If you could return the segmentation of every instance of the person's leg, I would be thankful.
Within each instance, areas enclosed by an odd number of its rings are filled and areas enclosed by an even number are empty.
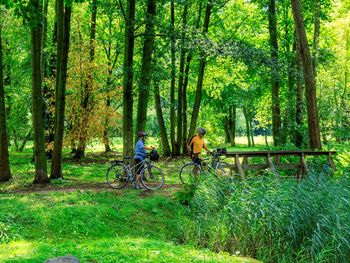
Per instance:
[[[135,159],[136,165],[137,163],[135,178],[136,179],[135,182],[135,188],[140,188],[141,186],[141,176],[140,174],[143,167],[142,163],[141,165],[142,160],[140,159]]]

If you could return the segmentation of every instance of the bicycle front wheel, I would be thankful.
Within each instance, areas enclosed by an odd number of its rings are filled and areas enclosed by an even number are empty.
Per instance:
[[[141,179],[142,183],[145,187],[146,188],[150,190],[155,190],[161,188],[164,184],[164,175],[161,169],[153,165],[146,165],[141,172]]]
[[[107,171],[106,177],[106,181],[109,186],[115,189],[120,189],[126,186],[128,182],[128,170],[126,166],[120,163],[117,163],[110,166]]]
[[[181,182],[184,184],[193,184],[198,177],[202,171],[201,167],[198,165],[194,163],[187,163],[181,168],[179,177],[180,177]]]
[[[216,167],[215,171],[216,175],[219,179],[232,179],[232,170],[228,163],[223,162],[219,162]]]

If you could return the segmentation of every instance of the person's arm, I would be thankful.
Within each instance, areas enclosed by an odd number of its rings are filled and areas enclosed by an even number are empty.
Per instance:
[[[152,146],[144,146],[144,149],[147,150],[153,150],[156,148]]]
[[[206,145],[206,143],[204,143],[203,148],[208,152],[206,153],[211,153],[211,152]]]
[[[186,145],[188,152],[188,154],[192,154],[191,144],[193,143],[192,140],[192,138]]]

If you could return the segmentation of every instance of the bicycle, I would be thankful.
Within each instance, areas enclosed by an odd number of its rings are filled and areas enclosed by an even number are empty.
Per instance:
[[[144,166],[140,172],[141,180],[142,185],[147,189],[151,190],[155,190],[161,188],[164,184],[164,175],[161,169],[153,165],[149,159],[148,160],[149,154],[143,161],[142,161],[134,166],[131,166],[130,163],[130,157],[124,157],[125,160],[129,160],[129,161],[126,165],[123,160],[117,160],[113,161],[107,171],[106,176],[106,181],[109,186],[115,189],[122,189],[130,182],[134,184],[136,181],[136,177],[132,170],[136,170],[140,167]]]
[[[191,162],[184,164],[180,170],[180,174],[179,175],[180,179],[183,184],[189,184],[201,174],[204,173],[203,161],[210,159],[206,158],[203,159],[199,158],[199,153],[194,153],[194,155]],[[208,171],[213,173],[219,179],[232,179],[232,170],[228,163],[222,161],[222,151],[217,150],[212,153],[211,163],[204,166],[209,167],[208,168]]]

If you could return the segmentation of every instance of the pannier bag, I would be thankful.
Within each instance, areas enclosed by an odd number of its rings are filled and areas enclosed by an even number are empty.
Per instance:
[[[159,155],[157,151],[156,150],[152,150],[150,153],[150,160],[156,162],[159,160]]]
[[[225,148],[219,148],[215,151],[219,154],[226,154],[227,153],[227,149]]]

